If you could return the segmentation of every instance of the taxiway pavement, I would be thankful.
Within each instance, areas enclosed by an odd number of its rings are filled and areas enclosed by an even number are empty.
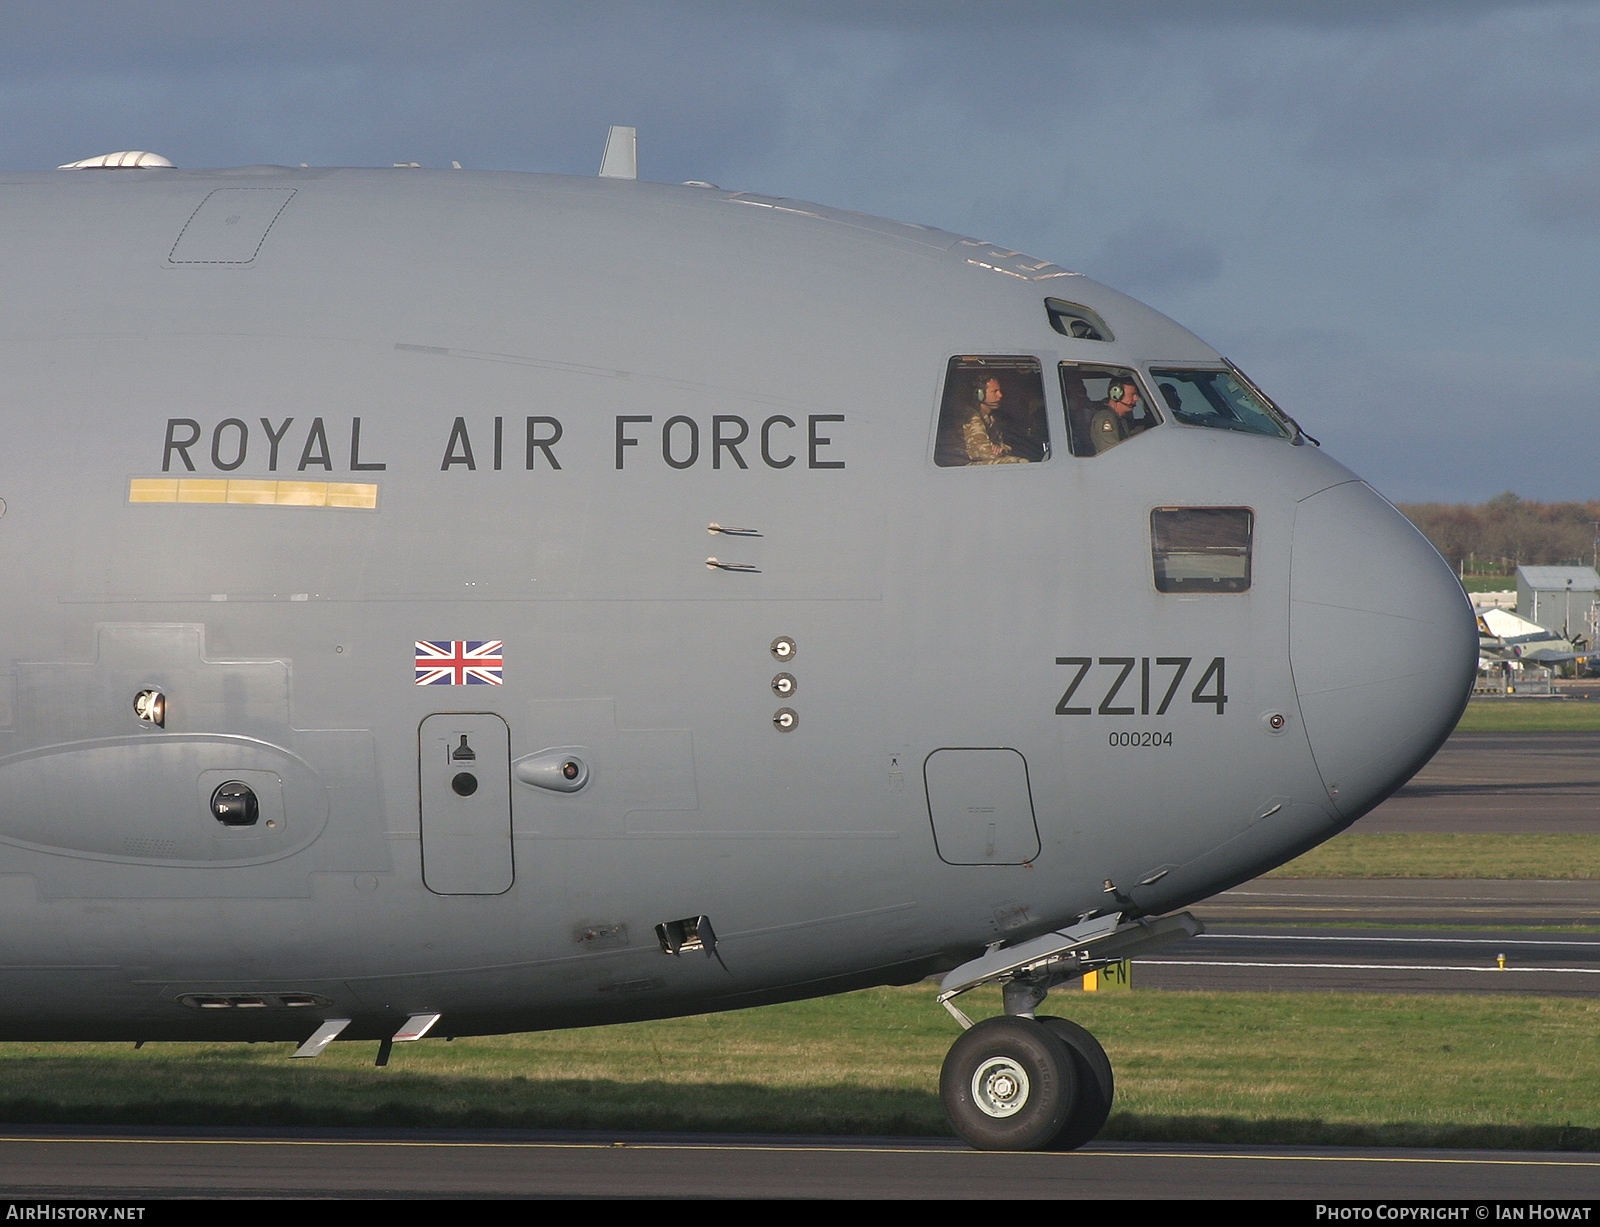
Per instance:
[[[0,1135],[0,1196],[31,1199],[90,1198],[129,1202],[161,1198],[756,1198],[987,1199],[1395,1199],[1555,1201],[1592,1198],[1600,1183],[1600,1154],[1190,1145],[1099,1144],[1071,1153],[981,1153],[946,1140],[516,1132],[370,1133],[339,1130],[230,1131],[11,1129]]]
[[[1480,930],[1449,931],[1390,929],[1288,929],[1218,926],[1197,937],[1133,962],[1134,989],[1250,991],[1309,990],[1348,992],[1527,994],[1600,997],[1600,935]]]
[[[1189,909],[1207,925],[1207,935],[1135,962],[1135,984],[1146,988],[1427,992],[1508,992],[1600,996],[1600,930],[1600,898],[1600,880],[1297,879],[1261,878],[1203,901]],[[1544,832],[1600,833],[1600,733],[1457,733],[1406,787],[1351,828],[1355,833],[1431,833]]]
[[[1524,926],[1600,926],[1600,880],[1466,879],[1306,879],[1260,878],[1205,900],[1188,909],[1207,924],[1332,924],[1369,927],[1430,925],[1469,928]]]
[[[1600,732],[1483,733],[1460,732],[1453,734],[1435,756],[1405,787],[1350,828],[1359,833],[1445,832],[1600,833]]]

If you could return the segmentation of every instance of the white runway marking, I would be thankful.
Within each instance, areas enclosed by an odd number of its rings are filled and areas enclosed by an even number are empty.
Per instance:
[[[1564,940],[1508,938],[1496,939],[1468,938],[1297,935],[1202,933],[1190,940],[1241,940],[1332,942],[1388,942],[1407,943],[1476,944],[1503,947],[1550,946],[1571,947],[1600,947],[1600,941],[1568,941]]]
[[[1136,965],[1149,966],[1239,967],[1303,969],[1378,970],[1477,972],[1500,974],[1521,973],[1554,974],[1600,974],[1600,968],[1480,967],[1457,965],[1418,965],[1278,962],[1270,961],[1228,961],[1205,959],[1179,960],[1150,960],[1135,957],[1133,961]]]
[[[1372,900],[1390,900],[1427,903],[1455,901],[1503,903],[1558,902],[1562,901],[1531,900],[1519,897],[1434,895],[1425,893],[1400,895],[1303,892],[1281,892],[1230,890],[1219,893],[1204,902],[1241,897],[1302,900],[1307,899],[1333,899],[1345,902],[1366,902]],[[1571,884],[1572,879],[1555,880],[1529,880],[1547,884]]]

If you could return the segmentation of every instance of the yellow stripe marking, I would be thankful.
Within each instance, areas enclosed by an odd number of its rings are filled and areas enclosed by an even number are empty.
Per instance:
[[[194,503],[269,506],[290,506],[376,509],[379,487],[374,483],[328,482],[293,480],[174,478],[136,478],[130,479],[128,499],[129,503]]]

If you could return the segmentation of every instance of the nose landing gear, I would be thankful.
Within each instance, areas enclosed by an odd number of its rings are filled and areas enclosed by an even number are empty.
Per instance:
[[[1086,1029],[1067,1019],[1033,1014],[1051,988],[1112,960],[1181,940],[1200,931],[1198,921],[1185,914],[1124,923],[1116,916],[1090,921],[1009,948],[998,947],[947,974],[939,1000],[965,1029],[949,1051],[941,1073],[941,1100],[953,1129],[968,1145],[985,1150],[1070,1150],[1086,1144],[1104,1127],[1114,1101],[1114,1075],[1104,1049]],[[983,983],[1001,983],[1007,1014],[975,1023],[951,1003],[956,996]]]
[[[957,1135],[978,1150],[1065,1150],[1080,1147],[1098,1134],[1110,1113],[1114,1092],[1111,1066],[1102,1048],[1089,1032],[1069,1020],[1005,1015],[977,1023],[956,1041],[945,1061],[941,1076],[941,1101]]]
[[[963,1140],[979,1150],[1046,1150],[1067,1127],[1078,1099],[1078,1077],[1068,1048],[1053,1031],[1032,1019],[1003,1016],[979,1022],[956,1041],[947,1057],[941,1075],[941,1101],[952,1124]]]

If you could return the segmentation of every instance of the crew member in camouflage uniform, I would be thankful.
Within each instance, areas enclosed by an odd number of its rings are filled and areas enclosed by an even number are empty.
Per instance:
[[[976,406],[961,427],[968,464],[1026,463],[1028,459],[1014,453],[1004,437],[1002,426],[996,415],[1005,396],[999,378],[991,376],[978,385]]]

